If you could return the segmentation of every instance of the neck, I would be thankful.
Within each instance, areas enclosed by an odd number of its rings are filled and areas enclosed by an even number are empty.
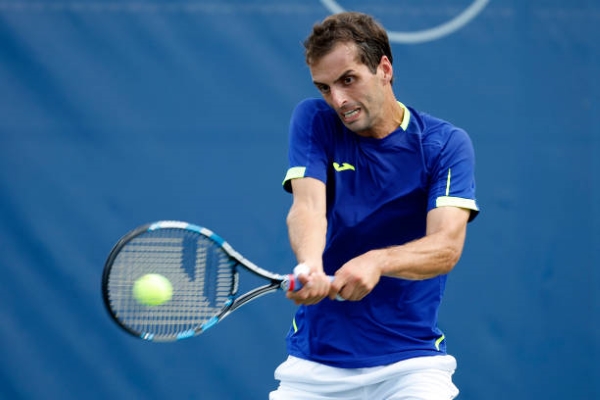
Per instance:
[[[398,102],[394,97],[393,101],[390,101],[383,114],[384,115],[389,115],[389,118],[383,121],[381,128],[373,131],[371,136],[375,138],[380,139],[384,138],[393,132],[401,126],[404,116],[404,109]]]

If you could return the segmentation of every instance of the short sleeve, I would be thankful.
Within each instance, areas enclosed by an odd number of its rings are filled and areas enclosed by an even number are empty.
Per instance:
[[[327,147],[331,130],[328,126],[330,120],[329,115],[331,110],[327,104],[317,99],[308,99],[298,104],[294,110],[290,121],[289,132],[288,167],[283,182],[283,186],[286,191],[291,192],[291,180],[306,177],[311,177],[326,183],[327,179],[327,168],[328,164]]]
[[[430,144],[424,149],[430,157],[431,182],[428,203],[428,210],[435,208],[448,206],[462,208],[471,210],[470,221],[476,217],[479,211],[475,196],[475,156],[472,143],[467,133],[463,130],[452,127],[444,135],[439,135],[439,139]]]

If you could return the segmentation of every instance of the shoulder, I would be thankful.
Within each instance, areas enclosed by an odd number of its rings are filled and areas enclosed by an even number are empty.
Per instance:
[[[311,120],[316,119],[328,119],[337,117],[334,111],[323,99],[313,98],[308,98],[299,102],[296,106],[293,113],[295,118],[299,118]]]
[[[448,147],[463,146],[471,146],[471,141],[467,132],[463,129],[446,120],[421,111],[409,107],[411,114],[411,123],[409,127],[418,132],[421,137],[423,147],[426,152],[438,152],[442,151]]]
[[[304,132],[312,136],[316,135],[323,136],[337,135],[344,129],[341,121],[334,110],[322,99],[310,98],[301,101],[296,106],[292,115],[290,127],[293,132]]]
[[[455,162],[460,159],[474,159],[474,152],[472,142],[467,132],[463,129],[446,120],[433,116],[433,115],[410,108],[411,116],[411,121],[409,127],[414,133],[419,135],[425,163],[426,167],[429,171],[434,171],[438,167]]]
[[[461,128],[448,121],[424,112],[409,108],[411,115],[411,123],[420,131],[424,142],[437,143],[447,142],[453,135],[468,137],[468,134]]]

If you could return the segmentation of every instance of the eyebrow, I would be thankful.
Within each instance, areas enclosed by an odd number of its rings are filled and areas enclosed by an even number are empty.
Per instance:
[[[335,83],[341,80],[348,75],[354,73],[354,71],[353,69],[349,69],[345,71],[340,75],[340,76],[333,81],[333,83]],[[325,85],[329,86],[327,84],[313,80],[313,84],[317,86],[321,85]]]

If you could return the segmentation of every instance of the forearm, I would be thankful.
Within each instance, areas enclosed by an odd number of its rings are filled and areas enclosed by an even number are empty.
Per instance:
[[[466,227],[470,211],[451,207],[442,207],[429,211],[427,219],[427,231],[425,237],[398,246],[394,246],[369,252],[365,256],[369,258],[380,270],[381,275],[390,276],[414,280],[428,279],[440,275],[449,273],[459,260],[463,250],[466,234]]]
[[[296,257],[298,263],[304,263],[313,268],[323,269],[322,262],[322,256],[325,246],[327,224],[325,216],[317,211],[302,205],[294,204],[289,211],[286,222],[287,222],[290,245]]]
[[[429,235],[403,245],[374,250],[366,254],[370,257],[374,257],[376,265],[381,268],[381,275],[413,280],[422,280],[449,273],[457,263],[462,253],[464,238],[452,239],[440,233]]]

